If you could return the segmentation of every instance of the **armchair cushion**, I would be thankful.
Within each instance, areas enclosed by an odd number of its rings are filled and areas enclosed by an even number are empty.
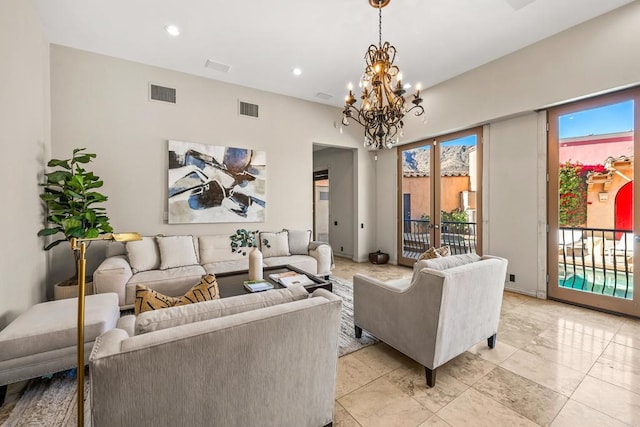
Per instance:
[[[437,270],[445,270],[478,261],[482,258],[474,253],[465,254],[455,255],[433,259],[425,260],[423,266],[430,268]]]

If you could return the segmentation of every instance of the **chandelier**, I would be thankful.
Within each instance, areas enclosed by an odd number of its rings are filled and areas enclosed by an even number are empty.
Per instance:
[[[342,122],[345,126],[349,126],[349,119],[353,119],[365,128],[364,146],[377,149],[390,148],[399,141],[404,123],[403,119],[405,115],[414,110],[417,117],[424,113],[424,108],[420,105],[422,101],[419,86],[411,101],[412,105],[408,109],[403,96],[405,92],[402,82],[402,76],[397,66],[393,64],[396,56],[396,49],[388,42],[382,43],[382,8],[386,6],[390,0],[368,0],[371,6],[378,8],[379,20],[379,45],[370,45],[365,55],[366,67],[360,83],[362,90],[362,104],[359,109],[355,106],[356,100],[353,93],[353,86],[349,83],[349,93],[346,98]]]

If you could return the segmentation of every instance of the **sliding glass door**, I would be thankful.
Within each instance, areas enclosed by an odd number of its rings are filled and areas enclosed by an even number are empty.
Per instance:
[[[639,265],[634,251],[637,247],[640,208],[635,210],[639,199],[634,190],[634,182],[638,174],[634,166],[634,155],[638,148],[635,126],[640,116],[639,112],[640,90],[635,89],[551,109],[548,113],[549,227],[548,244],[549,296],[556,299],[636,316],[640,315],[639,304],[640,299],[634,285],[634,273]]]
[[[475,252],[480,253],[480,222],[481,204],[480,187],[482,158],[481,153],[482,127],[398,147],[398,264],[411,266],[427,248],[448,245],[454,254]]]

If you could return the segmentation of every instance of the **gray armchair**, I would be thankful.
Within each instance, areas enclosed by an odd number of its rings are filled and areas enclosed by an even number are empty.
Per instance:
[[[507,266],[507,259],[489,256],[479,257],[472,253],[416,262],[413,277],[385,283],[360,274],[354,275],[354,324],[357,339],[361,336],[363,328],[379,339],[415,360],[425,367],[427,385],[434,386],[437,368],[465,351],[483,339],[487,339],[489,348],[495,347]]]

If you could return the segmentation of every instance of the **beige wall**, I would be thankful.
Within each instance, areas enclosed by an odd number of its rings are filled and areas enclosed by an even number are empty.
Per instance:
[[[328,221],[329,231],[329,241],[336,255],[352,258],[354,257],[355,216],[354,187],[355,170],[354,165],[354,150],[332,148],[315,151],[313,162],[314,171],[329,170],[329,216]]]
[[[353,148],[360,146],[360,137],[355,137],[355,130],[347,129],[342,135],[333,123],[340,120],[340,109],[332,107],[123,60],[55,45],[51,49],[52,145],[53,156],[68,156],[74,147],[86,147],[97,155],[93,170],[105,181],[104,193],[110,196],[106,206],[115,230],[132,230],[147,234],[185,234],[229,233],[240,227],[264,230],[276,230],[284,228],[312,229],[312,197],[313,143]],[[266,151],[268,165],[266,222],[262,223],[168,225],[163,217],[167,209],[167,139],[196,142],[206,144],[253,148]],[[177,88],[177,105],[148,101],[148,82]],[[259,104],[261,117],[257,119],[238,116],[238,99]],[[368,156],[359,157],[360,171],[357,179],[370,182],[373,164]],[[359,235],[353,251],[365,254],[372,237]],[[360,203],[366,204],[373,189],[369,187],[363,190]],[[353,210],[358,220],[367,221],[368,213],[359,211],[359,205]],[[55,280],[67,273],[54,268],[50,279]],[[90,270],[101,257],[97,252],[91,259]]]
[[[38,183],[42,179],[43,163],[49,149],[49,114],[48,47],[43,35],[41,27],[30,2],[19,0],[0,1],[0,55],[2,62],[0,69],[0,124],[2,143],[0,147],[0,156],[3,160],[0,176],[3,186],[4,207],[0,212],[0,221],[3,225],[2,249],[0,259],[0,329],[30,306],[45,299],[46,259],[41,240],[36,235],[43,223],[43,214],[38,196],[39,190]]]
[[[540,116],[533,113],[536,109],[562,102],[640,83],[640,55],[630,54],[638,51],[640,36],[640,0],[549,38],[424,91],[427,121],[406,120],[405,143],[487,123],[484,150],[483,204],[484,214],[484,247],[486,252],[506,256],[510,261],[509,272],[516,275],[516,283],[506,283],[513,290],[543,297],[547,294],[545,281],[546,221],[546,134],[542,131]],[[388,225],[396,223],[396,188],[391,177],[395,174],[396,150],[378,155],[377,172],[378,246],[392,250],[391,257],[396,259],[396,228]]]

